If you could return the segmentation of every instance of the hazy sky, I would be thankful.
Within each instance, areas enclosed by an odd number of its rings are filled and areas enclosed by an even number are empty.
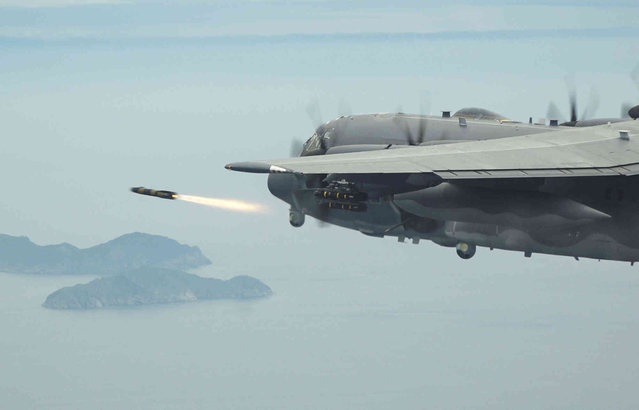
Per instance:
[[[349,105],[354,113],[396,111],[419,112],[422,102],[434,113],[479,105],[518,120],[545,117],[550,100],[568,115],[566,75],[576,78],[580,113],[594,94],[599,96],[598,116],[618,116],[622,102],[639,103],[639,90],[630,75],[639,63],[639,4],[635,1],[450,1],[444,2],[318,1],[148,1],[0,0],[0,182],[0,233],[26,235],[39,244],[70,242],[84,248],[133,231],[165,235],[200,247],[214,264],[206,274],[224,277],[250,273],[274,287],[275,297],[252,305],[214,304],[131,312],[109,311],[81,316],[45,311],[38,306],[49,291],[80,281],[76,278],[29,278],[3,275],[0,326],[9,336],[0,337],[0,396],[34,407],[84,408],[94,400],[119,408],[118,394],[129,394],[127,404],[180,408],[185,396],[252,409],[259,402],[271,407],[378,408],[417,406],[511,408],[536,402],[541,407],[635,407],[638,334],[636,270],[627,264],[589,261],[479,249],[471,261],[461,261],[452,250],[422,241],[419,246],[372,238],[337,227],[321,229],[310,219],[300,230],[289,227],[287,206],[268,194],[265,176],[234,173],[222,169],[227,162],[288,156],[292,138],[309,138],[314,127],[305,110],[309,102],[318,100],[324,121],[336,117],[340,106]],[[140,185],[190,194],[250,200],[269,206],[269,214],[242,214],[134,195],[127,188]],[[269,388],[266,394],[244,391],[245,385]]]
[[[433,113],[469,105],[484,106],[516,119],[544,117],[551,99],[567,114],[565,75],[575,75],[583,108],[593,87],[600,98],[599,115],[617,116],[622,102],[639,100],[639,91],[629,77],[638,60],[636,7],[635,2],[599,3],[586,7],[577,1],[527,3],[514,1],[462,2],[394,2],[275,1],[205,2],[153,2],[5,1],[0,2],[0,120],[4,142],[0,157],[5,193],[0,203],[0,222],[7,233],[28,235],[42,244],[67,240],[85,247],[132,230],[162,233],[193,241],[219,229],[229,244],[284,240],[291,235],[285,206],[269,195],[263,176],[231,174],[221,168],[230,161],[287,156],[292,137],[307,138],[314,130],[304,108],[315,98],[321,103],[324,121],[334,117],[344,100],[354,112],[417,111],[425,99]],[[238,215],[188,205],[132,196],[126,189],[134,184],[171,189],[184,193],[249,199],[267,203],[273,209],[270,217]],[[371,239],[347,232],[357,244],[365,247]],[[316,228],[310,223],[304,234],[314,238]]]
[[[190,1],[178,2],[134,1],[18,0],[2,0],[0,6],[4,6],[0,18],[1,34],[5,36],[49,39],[75,37],[123,38],[130,37],[186,37],[220,35],[270,35],[296,33],[315,33],[410,32],[429,33],[440,32],[551,29],[604,29],[630,27],[636,28],[636,20],[633,16],[637,3],[630,1],[606,2],[552,1],[450,1],[444,2],[400,1],[394,2],[357,0],[346,2],[330,0],[322,1]]]

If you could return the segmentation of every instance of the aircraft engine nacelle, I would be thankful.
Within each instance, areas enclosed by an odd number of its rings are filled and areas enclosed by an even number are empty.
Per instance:
[[[299,207],[296,203],[296,199],[294,195],[294,191],[306,188],[305,184],[302,178],[294,174],[269,174],[267,182],[269,191],[275,196],[299,209]]]
[[[449,183],[443,183],[434,187],[394,195],[394,203],[403,210],[417,216],[439,220],[480,223],[532,229],[567,227],[591,222],[595,220],[610,218],[610,216],[588,206],[570,199],[535,191],[501,190],[466,186]]]

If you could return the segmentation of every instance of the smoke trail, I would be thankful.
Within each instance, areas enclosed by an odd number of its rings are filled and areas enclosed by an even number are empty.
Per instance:
[[[184,201],[221,209],[239,212],[252,213],[264,213],[268,212],[268,208],[263,205],[255,203],[238,200],[214,198],[189,195],[178,194],[176,199]]]

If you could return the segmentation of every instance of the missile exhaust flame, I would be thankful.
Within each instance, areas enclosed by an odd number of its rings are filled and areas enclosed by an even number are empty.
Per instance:
[[[229,199],[215,198],[198,196],[178,194],[175,199],[193,203],[194,203],[211,207],[221,209],[239,212],[252,213],[265,213],[269,210],[264,206],[260,204],[245,201]]]
[[[152,196],[164,199],[175,200],[180,200],[220,209],[238,212],[251,213],[268,213],[268,208],[260,204],[239,200],[216,198],[188,195],[181,195],[171,191],[149,189],[144,187],[135,187],[130,189],[133,192],[141,195]]]

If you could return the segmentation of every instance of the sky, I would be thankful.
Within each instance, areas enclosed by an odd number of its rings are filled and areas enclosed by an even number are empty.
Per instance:
[[[509,407],[542,399],[540,407],[605,407],[616,399],[620,408],[635,408],[636,345],[638,336],[636,266],[548,256],[479,249],[473,260],[461,261],[452,250],[427,242],[399,244],[392,238],[377,239],[337,227],[321,228],[311,220],[297,230],[288,225],[288,206],[270,195],[263,175],[232,173],[223,168],[228,162],[287,157],[292,140],[311,137],[315,125],[306,113],[308,104],[318,102],[324,122],[335,117],[346,106],[354,113],[439,111],[479,105],[516,120],[545,117],[551,100],[568,116],[567,77],[575,79],[580,113],[597,95],[597,116],[618,116],[623,103],[639,104],[639,41],[637,1],[397,1],[160,1],[0,0],[0,182],[0,233],[27,236],[40,245],[65,242],[86,248],[134,231],[163,235],[200,248],[214,263],[201,274],[225,278],[240,274],[254,275],[273,287],[276,295],[264,304],[200,306],[76,316],[41,311],[39,304],[49,291],[79,282],[77,278],[42,279],[2,276],[0,327],[11,330],[11,337],[0,338],[0,361],[13,370],[0,373],[0,395],[35,407],[84,408],[96,395],[107,403],[128,388],[134,404],[178,406],[190,394],[208,401],[212,387],[234,392],[228,407],[251,408],[261,402],[275,408],[308,406],[310,397],[326,407],[362,408],[413,407],[428,400],[441,407],[476,408],[471,395],[457,395],[458,388],[482,398],[485,408]],[[144,186],[187,194],[252,201],[268,207],[268,213],[247,214],[133,195],[129,187]],[[276,392],[246,401],[240,387],[245,382],[268,386]],[[185,394],[170,401],[164,394],[176,385],[165,369],[174,369],[186,382],[178,386]],[[82,392],[85,402],[71,402],[66,391]],[[297,382],[295,399],[280,387]],[[130,363],[137,364],[131,372],[121,372]],[[144,380],[141,389],[131,387],[136,380]]]
[[[263,177],[224,173],[223,164],[233,161],[287,156],[292,138],[306,139],[315,128],[305,111],[310,101],[319,101],[324,121],[335,117],[345,103],[355,113],[396,111],[420,112],[424,100],[432,113],[469,105],[483,106],[515,119],[545,118],[548,103],[553,100],[567,116],[566,76],[574,76],[582,106],[586,105],[591,93],[599,95],[599,116],[618,116],[621,103],[639,100],[639,91],[629,76],[638,62],[636,6],[633,2],[606,3],[497,1],[429,3],[416,2],[250,1],[127,2],[12,1],[0,1],[0,116],[5,142],[1,157],[7,195],[0,204],[2,225],[7,233],[29,236],[39,243],[69,242],[87,247],[134,229],[187,237],[185,226],[204,237],[209,227],[221,228],[234,241],[253,241],[290,235],[284,206],[268,194]],[[269,218],[241,215],[132,197],[125,189],[138,184],[185,193],[263,201],[273,210]],[[253,233],[239,227],[245,224],[257,229]]]
[[[431,2],[399,1],[390,3],[379,1],[360,1],[340,2],[332,0],[320,1],[188,1],[178,2],[132,1],[20,0],[2,0],[3,14],[0,18],[1,35],[8,37],[45,39],[49,40],[81,37],[96,38],[126,38],[130,37],[157,38],[175,37],[182,38],[228,35],[253,35],[268,36],[298,33],[310,34],[327,33],[392,33],[405,32],[432,33],[469,31],[538,30],[564,30],[637,28],[632,12],[637,8],[633,1],[596,2],[559,1],[555,2],[491,1],[465,1]]]

